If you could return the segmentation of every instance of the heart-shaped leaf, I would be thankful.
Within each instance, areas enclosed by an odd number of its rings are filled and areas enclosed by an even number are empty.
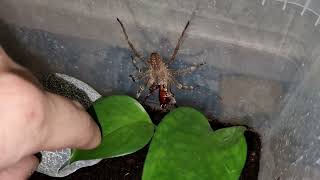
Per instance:
[[[162,121],[157,128],[153,139],[151,143],[144,167],[142,180],[193,180],[197,179],[202,180],[238,180],[245,163],[247,151],[247,147],[245,138],[243,134],[246,128],[239,126],[221,129],[214,131],[211,129],[207,119],[199,112],[191,108],[183,107],[171,111]]]
[[[97,148],[90,150],[80,150],[76,149],[72,151],[70,163],[80,160],[85,160],[105,158],[116,157],[132,153],[144,147],[150,140],[154,132],[154,126],[149,116],[139,102],[128,96],[110,96],[101,98],[95,102],[92,107],[89,108],[89,112],[93,118],[95,118],[99,123],[102,133],[102,142]]]

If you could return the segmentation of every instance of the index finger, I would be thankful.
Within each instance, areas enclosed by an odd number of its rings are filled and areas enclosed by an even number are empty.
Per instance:
[[[45,139],[39,148],[42,150],[52,150],[70,147],[72,148],[89,149],[95,148],[99,144],[101,140],[101,134],[98,125],[94,122],[90,116],[84,109],[81,105],[61,96],[47,92],[46,91],[47,101],[47,105],[45,111],[45,123],[43,133]]]

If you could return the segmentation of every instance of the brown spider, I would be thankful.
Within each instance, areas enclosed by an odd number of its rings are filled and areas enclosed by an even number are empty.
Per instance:
[[[123,33],[128,44],[133,52],[134,58],[132,55],[132,62],[134,66],[138,72],[138,76],[129,75],[135,83],[138,80],[143,80],[145,84],[140,86],[135,97],[139,98],[141,94],[145,89],[145,88],[149,88],[149,92],[142,102],[144,102],[153,94],[155,90],[159,89],[159,96],[160,108],[165,111],[166,109],[176,105],[176,101],[172,92],[171,91],[171,85],[173,84],[179,89],[185,89],[192,90],[194,86],[187,86],[182,84],[175,79],[176,76],[180,76],[185,74],[190,73],[195,70],[201,66],[205,63],[195,64],[186,69],[174,70],[168,68],[168,66],[174,61],[177,54],[180,46],[182,42],[182,39],[191,21],[188,21],[178,40],[177,44],[171,57],[169,61],[165,63],[159,53],[155,52],[152,52],[148,60],[145,60],[140,53],[138,53],[129,39],[125,28],[122,22],[117,18],[117,20],[121,26]],[[144,63],[144,69],[140,69],[137,64],[137,58]]]

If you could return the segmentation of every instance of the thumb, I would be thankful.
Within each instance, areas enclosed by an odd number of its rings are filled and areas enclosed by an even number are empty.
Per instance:
[[[32,155],[23,158],[15,164],[13,166],[0,170],[0,179],[3,180],[1,179],[7,180],[5,179],[12,180],[25,180],[30,177],[35,170],[36,170],[39,163],[38,159],[34,156]]]

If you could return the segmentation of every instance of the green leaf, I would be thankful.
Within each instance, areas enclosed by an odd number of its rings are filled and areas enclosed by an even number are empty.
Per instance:
[[[143,172],[143,180],[227,180],[238,180],[246,160],[247,147],[245,138],[243,134],[246,129],[245,127],[238,126],[220,129],[215,132],[211,129],[207,119],[199,112],[191,108],[183,107],[171,111],[162,121],[157,128],[149,149]]]
[[[102,142],[97,148],[90,150],[81,150],[75,149],[72,151],[70,163],[80,160],[85,160],[105,158],[116,157],[132,153],[144,147],[149,142],[153,135],[154,131],[154,126],[149,116],[142,106],[134,99],[128,96],[110,96],[108,97],[104,97],[96,101],[90,109],[89,107],[89,112],[93,118],[95,118],[99,123],[102,133]]]

